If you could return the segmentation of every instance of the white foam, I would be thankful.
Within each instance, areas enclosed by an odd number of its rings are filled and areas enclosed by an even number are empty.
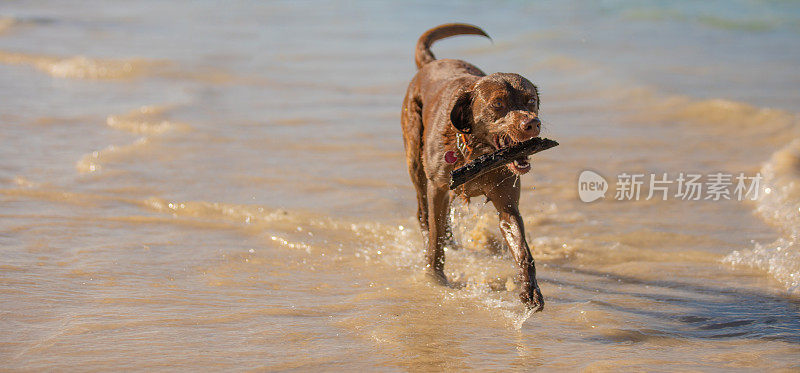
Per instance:
[[[736,266],[742,265],[761,269],[770,273],[773,277],[784,285],[790,294],[800,294],[800,139],[797,139],[773,154],[771,158],[760,171],[765,180],[760,187],[757,210],[760,215],[783,230],[784,236],[769,244],[755,243],[753,248],[733,252],[722,260]]]

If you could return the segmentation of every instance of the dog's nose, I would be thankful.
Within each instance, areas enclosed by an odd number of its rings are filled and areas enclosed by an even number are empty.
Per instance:
[[[541,127],[541,120],[537,117],[532,117],[523,122],[521,126],[521,130],[526,133],[530,133],[533,136],[537,136]]]

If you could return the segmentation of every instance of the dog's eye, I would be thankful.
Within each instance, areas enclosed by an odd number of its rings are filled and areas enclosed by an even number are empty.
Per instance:
[[[536,99],[534,98],[530,98],[527,104],[527,105],[531,106],[535,106],[536,102]]]
[[[492,103],[492,107],[496,109],[500,109],[504,108],[505,104],[502,100],[496,100]]]

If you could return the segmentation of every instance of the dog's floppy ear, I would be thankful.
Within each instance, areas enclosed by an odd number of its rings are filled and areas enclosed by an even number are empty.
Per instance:
[[[450,113],[450,119],[452,124],[459,132],[467,134],[472,132],[472,112],[471,110],[472,96],[470,91],[461,91],[455,101]]]

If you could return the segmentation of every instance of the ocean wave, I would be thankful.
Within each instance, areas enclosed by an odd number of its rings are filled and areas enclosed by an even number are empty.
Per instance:
[[[220,202],[198,201],[191,201],[177,202],[155,197],[144,200],[139,205],[158,212],[171,214],[176,217],[187,217],[211,220],[220,220],[253,226],[261,229],[266,228],[281,229],[289,231],[294,231],[312,228],[330,230],[342,229],[349,224],[327,218],[298,212],[292,212],[282,209],[271,209],[256,205],[233,204]]]
[[[180,129],[185,130],[191,128],[187,124],[165,120],[163,117],[169,106],[143,106],[125,114],[119,115],[109,115],[105,123],[110,127],[138,135],[144,135],[130,144],[124,145],[110,145],[103,149],[85,155],[77,162],[76,167],[80,173],[93,173],[101,170],[103,162],[123,159],[143,149],[151,143],[151,137],[164,134],[169,131]]]
[[[109,127],[139,135],[159,135],[175,129],[186,129],[190,127],[187,124],[165,120],[161,118],[166,111],[169,110],[169,106],[143,106],[125,114],[119,115],[108,115],[106,122]]]
[[[762,132],[767,127],[772,130],[785,130],[795,127],[797,120],[796,115],[779,109],[757,107],[746,103],[723,99],[712,99],[696,101],[683,97],[675,97],[662,103],[662,110],[672,118],[695,122],[700,122],[715,125],[721,125],[729,129],[739,129],[748,128]]]
[[[725,257],[724,261],[735,266],[746,266],[760,269],[768,272],[777,280],[785,286],[790,294],[800,294],[800,139],[796,139],[775,153],[763,167],[761,173],[764,179],[761,185],[757,202],[757,211],[764,219],[780,228],[784,236],[769,244],[756,243],[752,249],[736,251]]]
[[[146,137],[141,137],[132,143],[127,145],[117,146],[119,145],[111,145],[101,150],[94,151],[91,153],[84,155],[76,164],[77,170],[81,173],[93,173],[101,170],[104,162],[115,160],[128,156],[146,147],[149,143],[149,139]]]
[[[768,272],[793,294],[800,293],[800,169],[800,139],[796,139],[773,154],[760,171],[762,178],[756,208],[758,214],[768,222],[780,228],[784,235],[770,244],[755,243],[753,249],[737,250],[726,256],[723,261],[732,265],[756,268]],[[691,124],[696,128],[720,138],[740,138],[770,151],[775,144],[785,144],[786,138],[798,138],[800,134],[800,118],[797,114],[778,109],[759,107],[746,103],[723,99],[712,99],[698,100],[683,96],[659,97],[645,89],[633,94],[644,109],[642,114],[664,123],[681,122]]]
[[[126,59],[107,59],[91,58],[83,56],[61,57],[0,51],[0,63],[12,65],[29,65],[54,77],[62,78],[104,80],[131,79],[144,75],[157,63],[140,58]]]
[[[733,134],[738,138],[747,136],[756,139],[771,139],[780,138],[784,144],[787,135],[800,134],[800,117],[796,114],[780,109],[755,106],[748,103],[721,98],[699,99],[681,95],[665,96],[643,87],[624,89],[612,89],[602,92],[604,96],[612,97],[625,107],[633,109],[627,120],[634,123],[651,123],[655,121],[672,125],[676,122],[701,125],[704,130],[727,135]]]

